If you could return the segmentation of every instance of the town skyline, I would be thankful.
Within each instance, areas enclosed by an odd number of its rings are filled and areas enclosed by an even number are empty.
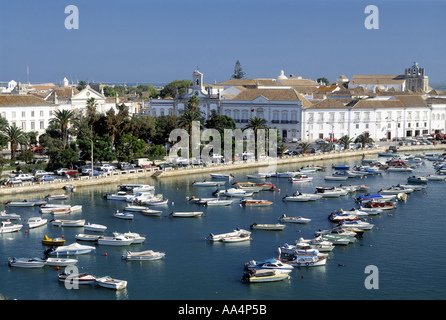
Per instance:
[[[314,80],[323,76],[332,82],[342,74],[350,78],[357,74],[402,74],[405,67],[416,61],[425,69],[431,86],[446,86],[445,66],[442,54],[446,48],[443,40],[446,24],[441,14],[446,12],[446,2],[438,0],[418,1],[373,1],[379,12],[379,29],[367,29],[364,24],[369,14],[365,13],[368,2],[354,0],[338,1],[326,0],[316,1],[252,1],[213,3],[197,0],[187,2],[174,0],[165,2],[143,1],[115,2],[78,0],[69,3],[51,0],[44,3],[26,0],[19,3],[11,2],[5,5],[0,15],[3,32],[0,36],[0,49],[0,81],[5,82],[12,80],[34,83],[51,82],[57,84],[66,76],[71,84],[83,80],[105,83],[167,83],[179,79],[190,79],[191,72],[197,67],[206,74],[208,83],[221,82],[229,79],[233,73],[235,64],[239,60],[247,78],[276,78],[282,69],[286,74]],[[64,9],[73,4],[78,10],[78,29],[67,29],[64,23],[71,15]]]

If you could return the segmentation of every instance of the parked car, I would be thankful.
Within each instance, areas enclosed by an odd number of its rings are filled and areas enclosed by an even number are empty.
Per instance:
[[[22,183],[22,181],[14,178],[5,178],[7,179],[3,179],[1,182],[2,185],[21,185]]]
[[[156,166],[150,165],[143,165],[139,168],[142,169],[156,168]]]
[[[55,170],[54,169],[54,174],[60,175],[64,175],[66,171],[70,170],[67,168],[60,168]]]
[[[162,163],[157,166],[161,169],[171,167],[173,167],[173,164],[169,163]]]
[[[33,175],[36,177],[44,175],[45,175],[49,174],[44,170],[42,170],[34,169],[33,171]]]
[[[38,179],[41,181],[52,181],[56,179],[56,177],[55,176],[47,175],[41,175],[43,176],[39,176]]]
[[[34,177],[28,174],[17,174],[14,178],[18,180],[25,181],[33,181],[34,179]]]

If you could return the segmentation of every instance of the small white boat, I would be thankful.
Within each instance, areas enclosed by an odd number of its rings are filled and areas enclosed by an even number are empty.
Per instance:
[[[0,214],[0,220],[20,220],[21,218],[21,216],[17,214],[13,213],[6,213],[6,211],[1,211]]]
[[[70,212],[74,212],[81,211],[82,209],[82,205],[75,205],[70,207]]]
[[[197,182],[195,181],[191,184],[195,187],[214,187],[218,186],[223,185],[227,182],[223,181],[209,181]]]
[[[251,174],[247,175],[247,178],[250,179],[264,179],[268,177],[268,174],[260,173],[254,173],[256,174]]]
[[[343,221],[339,223],[339,225],[341,228],[348,229],[353,229],[368,230],[372,229],[374,225],[360,220],[355,220],[357,221]]]
[[[305,255],[298,255],[291,259],[292,260],[286,260],[284,259],[280,260],[284,263],[289,264],[293,266],[300,267],[311,267],[322,266],[326,264],[328,257],[326,256],[318,256],[317,252],[319,252],[315,249],[309,249]]]
[[[84,219],[74,220],[68,220],[54,219],[52,220],[51,221],[53,226],[66,227],[80,227],[84,226],[85,222],[85,220]]]
[[[128,205],[122,210],[126,211],[137,212],[142,212],[142,211],[147,209],[147,207],[145,206],[129,205]]]
[[[106,226],[98,224],[94,224],[89,223],[85,224],[84,225],[84,230],[93,231],[102,232],[106,230],[107,228]]]
[[[69,198],[69,195],[64,194],[60,194],[58,195],[47,195],[45,198],[45,199],[50,200],[64,200]]]
[[[296,194],[291,196],[286,195],[286,196],[282,198],[282,201],[289,202],[305,202],[312,201],[316,200],[312,197],[313,196],[300,194]],[[321,196],[318,197],[322,198]]]
[[[7,233],[15,232],[20,230],[23,226],[22,224],[14,224],[9,221],[0,221],[0,234]]]
[[[295,176],[297,174],[294,172],[277,172],[276,175],[277,178],[291,178]]]
[[[389,172],[412,172],[413,170],[413,169],[407,166],[391,166],[386,170]]]
[[[413,183],[425,184],[429,181],[428,180],[426,177],[420,176],[410,176],[412,177],[408,177],[407,181]]]
[[[48,219],[44,219],[40,217],[30,217],[32,218],[28,218],[27,223],[29,228],[34,228],[42,226],[47,224]]]
[[[200,216],[204,213],[202,212],[173,212],[169,214],[173,217],[202,217]]]
[[[130,261],[141,261],[156,260],[161,259],[165,257],[165,253],[161,252],[155,252],[151,250],[147,250],[145,251],[137,252],[133,252],[129,251],[122,255],[122,259],[124,259]]]
[[[217,191],[213,192],[213,195],[218,196],[236,197],[251,197],[253,194],[253,192],[249,192],[246,190],[238,188],[229,188],[231,189],[223,190],[215,190]]]
[[[146,239],[145,237],[140,235],[140,234],[133,232],[120,233],[118,232],[113,232],[113,236],[118,237],[122,237],[133,240],[132,241],[132,244],[139,244],[143,243]]]
[[[278,224],[261,224],[253,223],[250,227],[251,229],[260,230],[279,231],[283,230],[286,227],[284,226],[286,225],[277,223]]]
[[[311,219],[307,218],[299,217],[301,216],[295,217],[287,217],[284,213],[279,219],[279,221],[283,222],[287,222],[303,224],[307,223],[311,221]]]
[[[269,282],[279,281],[290,278],[289,274],[283,273],[279,273],[274,270],[261,270],[253,271],[255,270],[251,270],[246,272],[245,272],[242,278],[241,277],[241,281],[246,282],[254,283]]]
[[[346,181],[348,178],[348,176],[326,176],[325,175],[324,180],[339,181]]]
[[[155,200],[149,199],[144,201],[143,202],[143,203],[149,206],[165,205],[168,204],[168,199]]]
[[[160,200],[160,195],[156,195],[156,197],[153,193],[149,192],[137,192],[132,195],[128,195],[126,199],[126,202],[132,202],[141,203],[147,200]]]
[[[51,266],[59,266],[57,267],[65,266],[69,266],[77,264],[78,260],[77,259],[65,258],[47,258],[46,261],[46,265]]]
[[[42,259],[38,258],[14,258],[8,261],[8,266],[12,267],[31,268],[40,268],[46,265],[46,261]]]
[[[131,191],[134,193],[138,192],[153,191],[155,188],[156,187],[152,185],[134,184],[120,184],[119,187],[121,191]]]
[[[209,200],[202,203],[203,202],[197,202],[200,204],[204,204],[208,206],[226,206],[232,204],[233,200],[228,200],[212,199],[214,200]]]
[[[446,175],[427,175],[426,178],[429,181],[444,181],[446,179]]]
[[[108,276],[104,276],[106,277],[101,277],[96,279],[96,283],[100,286],[107,288],[116,290],[120,290],[126,288],[127,284],[127,281],[124,280],[114,279]]]
[[[89,273],[72,274],[64,272],[63,272],[58,275],[58,280],[62,282],[72,283],[83,284],[94,284],[96,281],[96,277],[88,274]]]
[[[130,213],[124,212],[119,212],[119,210],[118,210],[114,213],[114,217],[121,219],[128,220],[132,220],[134,217],[134,215]]]
[[[45,204],[40,207],[40,212],[43,213],[52,213],[52,210],[57,209],[66,209],[70,210],[71,209],[71,205],[61,204]]]
[[[239,234],[241,235],[229,236],[225,237],[221,239],[223,242],[227,243],[242,242],[251,240],[250,235],[244,234]]]
[[[9,201],[5,203],[7,206],[12,207],[30,207],[35,205],[35,202],[29,201],[28,201],[26,199],[22,201]]]
[[[204,239],[216,242],[214,241],[223,241],[221,240],[227,237],[237,236],[244,235],[248,235],[248,237],[251,233],[251,232],[246,230],[238,228],[231,232],[221,234],[217,234],[215,235],[212,233],[207,237]]]
[[[301,238],[298,240],[296,240],[296,245],[297,247],[299,243],[301,244],[305,244],[309,245],[309,247],[313,249],[317,249],[320,252],[331,252],[334,248],[334,246],[332,242],[324,240],[321,236],[310,239],[305,239]]]
[[[390,195],[396,195],[400,193],[404,193],[408,194],[413,192],[414,191],[413,189],[395,186],[394,186],[387,189],[378,191],[379,194]]]
[[[313,179],[313,177],[310,177],[306,175],[300,174],[297,175],[289,179],[290,182],[296,183],[311,182]]]
[[[148,216],[160,216],[162,213],[162,211],[158,210],[146,209],[140,212],[143,213],[141,214]]]
[[[129,196],[125,191],[120,191],[114,194],[108,193],[107,192],[105,196],[107,200],[115,200],[126,201]]]
[[[63,215],[71,213],[71,212],[70,208],[52,208],[51,211],[52,214],[55,215]]]
[[[99,245],[122,246],[132,244],[133,240],[134,239],[127,238],[123,236],[115,236],[113,237],[99,237],[98,240],[97,239]]]
[[[75,236],[76,240],[82,241],[97,242],[100,237],[103,237],[99,235],[82,234],[78,234],[76,235]]]
[[[231,174],[227,174],[223,173],[219,174],[215,173],[216,174],[210,174],[211,177],[215,179],[232,179],[234,176]]]
[[[76,243],[75,243],[65,246],[60,246],[56,248],[55,247],[51,247],[51,248],[45,251],[45,254],[51,255],[53,256],[66,255],[73,255],[86,254],[91,252],[91,251],[97,249],[93,246],[83,245]]]
[[[284,264],[278,260],[274,258],[270,259],[268,259],[264,261],[258,262],[254,260],[249,261],[245,265],[245,270],[274,270],[277,272],[275,273],[287,274],[293,271],[293,267],[289,265]]]

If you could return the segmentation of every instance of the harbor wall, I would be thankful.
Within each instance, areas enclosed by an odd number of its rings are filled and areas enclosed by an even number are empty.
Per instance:
[[[172,168],[166,168],[162,171],[155,168],[118,171],[101,175],[96,177],[82,176],[78,178],[64,179],[59,179],[49,182],[27,182],[20,186],[9,187],[5,186],[0,186],[0,195],[9,195],[57,190],[61,190],[66,184],[70,184],[77,188],[88,186],[106,184],[121,184],[128,180],[147,177],[160,178],[182,175],[186,175],[209,172],[209,173],[221,171],[229,172],[239,169],[267,167],[271,164],[267,161],[253,162],[242,161],[242,163],[232,164],[212,164],[207,166],[203,166]],[[277,159],[275,165],[279,166],[284,165],[304,163],[309,163],[323,160],[349,158],[375,154],[386,151],[386,147],[379,147],[371,149],[365,149],[334,151],[323,153],[303,154],[296,156],[286,156]],[[411,152],[424,152],[428,151],[439,152],[445,149],[445,145],[433,145],[423,146],[418,145],[414,146],[402,146],[398,147],[398,153]]]

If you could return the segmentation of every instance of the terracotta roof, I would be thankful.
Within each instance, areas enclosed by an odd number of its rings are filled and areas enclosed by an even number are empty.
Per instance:
[[[249,89],[239,93],[239,94],[234,97],[234,100],[253,100],[260,96],[261,96],[268,100],[283,101],[299,101],[308,100],[303,97],[300,93],[293,89]]]
[[[319,87],[320,85],[320,84],[310,79],[303,79],[295,78],[297,79],[291,78],[292,79],[288,78],[289,79],[282,79],[278,80],[282,85],[291,86],[314,86]]]
[[[52,104],[34,95],[0,95],[0,106],[47,106]]]
[[[404,108],[404,104],[400,101],[396,100],[375,100],[361,99],[359,100],[354,100],[346,105],[348,108],[363,109],[388,108]]]
[[[352,79],[350,80],[350,84],[357,84],[355,85],[364,84],[377,84],[375,85],[384,84],[382,85],[389,84],[401,84],[405,82],[405,78],[404,75],[354,75]]]
[[[313,105],[304,109],[347,109],[346,104],[352,101],[354,99],[333,99],[329,98],[321,101],[313,101]]]
[[[427,107],[427,104],[425,100],[419,95],[397,95],[399,96],[395,96],[395,98],[403,103],[405,107],[409,108],[414,107]]]

